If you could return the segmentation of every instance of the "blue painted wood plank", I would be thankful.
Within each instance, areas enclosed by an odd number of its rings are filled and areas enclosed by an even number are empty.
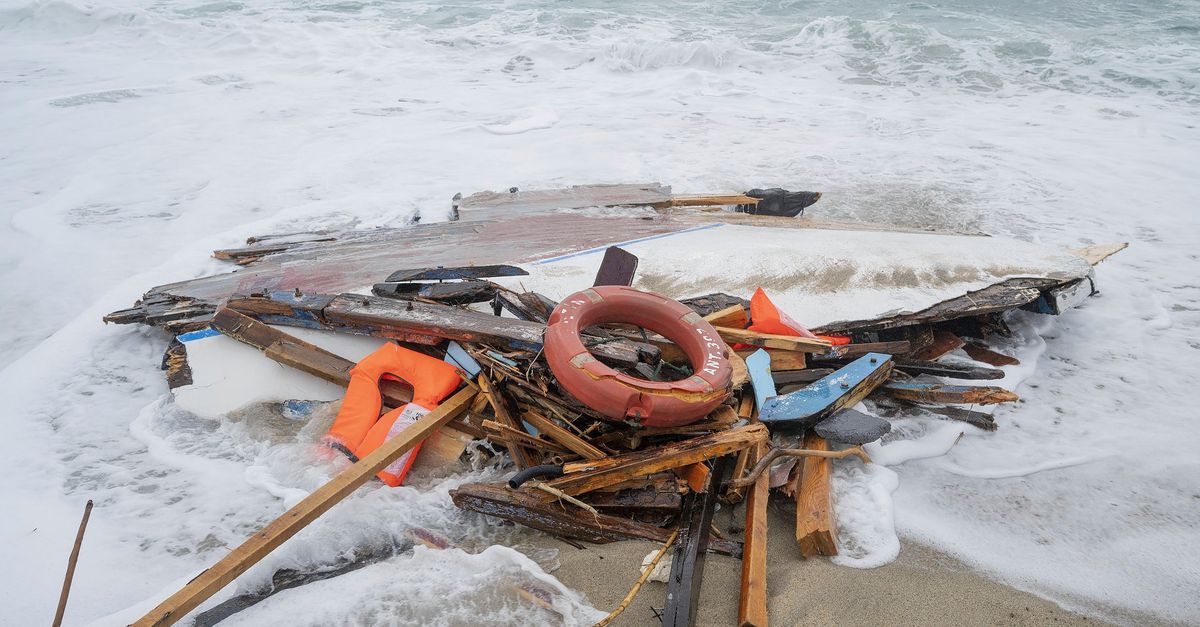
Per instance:
[[[761,413],[768,399],[774,398],[777,394],[770,367],[770,354],[765,349],[759,349],[744,360],[746,364],[755,396],[756,406]]]
[[[886,380],[891,372],[893,363],[890,355],[878,353],[869,353],[833,373],[797,391],[767,400],[760,411],[759,420],[773,428],[804,429],[811,427],[818,421],[836,411],[854,405]]]

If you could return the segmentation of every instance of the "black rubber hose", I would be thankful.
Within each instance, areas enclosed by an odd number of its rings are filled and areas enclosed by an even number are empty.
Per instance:
[[[564,474],[563,466],[554,464],[547,464],[530,467],[519,471],[508,480],[508,486],[513,489],[518,489],[526,482],[534,478],[547,477],[555,478],[560,477]]]

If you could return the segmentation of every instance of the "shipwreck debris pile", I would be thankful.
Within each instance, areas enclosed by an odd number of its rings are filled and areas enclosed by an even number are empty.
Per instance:
[[[521,260],[557,247],[555,229],[510,238],[508,248],[477,236],[504,224],[490,219],[463,230],[471,197],[455,201],[455,222],[414,227],[407,235],[381,231],[344,234],[299,234],[251,239],[246,248],[218,251],[217,256],[245,266],[236,273],[154,288],[136,307],[109,315],[109,322],[145,322],[178,333],[208,328],[260,350],[270,360],[352,389],[367,368],[282,330],[289,326],[387,338],[389,349],[451,365],[459,377],[433,398],[394,368],[371,372],[371,392],[354,401],[380,435],[370,444],[338,440],[337,448],[355,463],[146,616],[146,624],[166,624],[181,617],[350,492],[377,475],[391,485],[401,482],[414,455],[454,464],[471,440],[486,440],[515,467],[507,483],[460,485],[450,493],[459,508],[531,527],[567,540],[600,543],[639,538],[669,545],[673,554],[663,623],[681,626],[693,622],[706,551],[740,556],[744,564],[738,624],[766,624],[766,504],[772,488],[796,501],[795,534],[800,556],[835,555],[839,548],[830,491],[831,460],[848,456],[870,463],[861,446],[885,436],[890,422],[853,408],[870,397],[885,416],[915,405],[989,431],[997,428],[991,416],[975,407],[1018,400],[1012,391],[986,384],[1017,361],[988,347],[989,338],[1007,333],[1005,313],[1021,308],[1055,315],[1093,290],[1091,276],[1014,278],[923,310],[806,328],[775,306],[764,289],[744,294],[714,293],[677,300],[632,288],[639,259],[619,247],[608,247],[593,286],[579,285],[575,294],[548,294],[505,286],[497,278],[524,276]],[[383,249],[392,238],[437,239],[452,236],[482,245],[476,266],[435,265],[451,258],[433,254],[432,265],[399,270]],[[758,196],[789,203],[800,202],[777,189],[749,196],[673,197],[662,188],[615,186],[600,189],[624,204],[668,207],[738,204],[749,214]],[[550,213],[542,226],[569,216],[571,236],[587,247],[619,237],[671,232],[672,224],[610,222],[607,235],[584,214]],[[514,212],[561,208],[569,196],[585,206],[603,206],[594,188],[573,188],[562,193],[495,194],[490,206]],[[745,502],[745,541],[713,536],[711,520],[717,504]],[[163,361],[173,388],[191,382],[185,349],[175,341]],[[310,267],[327,259],[329,273],[296,273],[296,248],[306,251]],[[338,290],[346,283],[372,286],[369,294]],[[939,360],[961,348],[975,361]],[[348,279],[337,268],[354,265]]]

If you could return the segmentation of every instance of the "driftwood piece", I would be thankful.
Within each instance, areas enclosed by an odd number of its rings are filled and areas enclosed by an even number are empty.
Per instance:
[[[811,368],[802,370],[782,371],[779,372],[772,370],[771,376],[777,388],[782,388],[785,386],[811,383],[819,380],[835,372],[834,368]]]
[[[911,348],[910,342],[906,340],[860,343],[855,343],[834,347],[839,358],[857,358],[869,353],[877,353],[897,355],[902,355],[910,352]]]
[[[997,352],[978,342],[970,342],[963,346],[964,351],[974,360],[998,367],[1014,365],[1019,365],[1020,361],[1016,358]]]
[[[769,473],[763,472],[758,477],[749,491],[746,501],[745,530],[741,575],[741,585],[737,624],[741,627],[766,627],[768,623],[767,598],[767,508],[769,496]],[[757,448],[761,456],[763,447]]]
[[[881,387],[888,395],[894,398],[911,402],[987,405],[1020,400],[1018,395],[1006,389],[992,386],[963,386],[916,382],[888,382]]]
[[[938,303],[915,313],[895,315],[882,318],[835,322],[812,329],[816,333],[834,333],[847,331],[864,332],[957,319],[962,317],[975,316],[1018,308],[1036,300],[1041,294],[1041,290],[1069,283],[1076,279],[1064,280],[1048,278],[1015,278]]]
[[[758,418],[773,429],[795,431],[809,428],[822,419],[841,409],[852,406],[867,396],[890,376],[893,364],[889,355],[871,353],[856,360],[833,373],[802,389],[766,401]]]
[[[965,342],[955,334],[951,332],[943,330],[934,330],[932,336],[932,343],[911,354],[912,359],[923,361],[933,361],[944,355],[964,346]]]
[[[473,389],[468,388],[460,391],[342,472],[262,529],[133,624],[137,627],[168,625],[175,623],[268,554],[426,438],[437,429],[460,415],[466,410],[475,394]]]
[[[836,531],[830,481],[832,460],[819,457],[804,457],[796,481],[796,537],[802,556],[806,558],[817,555],[832,556],[837,555]],[[811,450],[828,451],[828,444],[824,438],[810,433],[804,438],[804,447]]]
[[[655,484],[637,488],[631,488],[610,492],[592,492],[580,498],[598,510],[610,509],[621,510],[649,510],[673,513],[679,510],[682,499],[680,493],[676,490],[659,490]]]
[[[497,287],[491,282],[470,280],[461,282],[441,283],[377,283],[372,288],[373,295],[401,300],[427,300],[449,305],[463,305],[489,301],[497,294]]]
[[[563,476],[547,483],[551,486],[573,496],[661,471],[677,468],[734,452],[767,441],[767,430],[762,425],[754,424],[719,432],[661,446],[609,457],[603,459],[565,464]]]
[[[895,364],[895,369],[913,375],[919,375],[923,374],[942,377],[971,380],[991,380],[1002,379],[1006,375],[1003,371],[993,368],[971,366],[937,362],[909,360],[898,360]]]
[[[724,482],[734,461],[727,456],[717,460],[705,491],[689,493],[684,499],[679,530],[680,538],[674,552],[671,571],[668,581],[666,605],[663,612],[662,625],[666,627],[689,627],[695,623],[696,611],[699,602],[706,554],[712,527],[712,520]]]
[[[64,580],[52,625],[54,627],[60,627],[63,620],[76,566],[80,552],[83,539],[93,506],[93,501],[89,499],[86,503],[83,514],[71,552],[68,559]]]

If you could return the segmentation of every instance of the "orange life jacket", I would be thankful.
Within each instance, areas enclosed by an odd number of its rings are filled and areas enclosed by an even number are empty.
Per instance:
[[[752,324],[748,328],[752,331],[781,335],[815,338],[829,341],[834,345],[844,345],[850,343],[850,338],[842,336],[819,336],[812,333],[774,305],[760,286],[753,295],[750,302],[750,315]]]
[[[393,343],[387,343],[358,363],[350,372],[350,381],[339,412],[324,440],[326,444],[359,459],[369,454],[391,437],[433,409],[460,385],[461,379],[455,367],[441,360],[399,346]],[[397,379],[408,383],[414,390],[412,402],[379,416],[384,402],[378,384],[384,378]],[[420,448],[419,442],[414,448],[376,475],[389,486],[401,485]]]

